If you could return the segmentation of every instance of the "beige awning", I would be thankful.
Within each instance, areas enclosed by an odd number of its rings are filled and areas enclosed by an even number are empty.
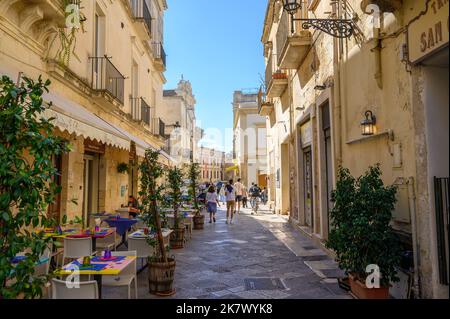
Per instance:
[[[144,157],[145,155],[146,150],[151,148],[151,149],[155,150],[155,148],[148,143],[123,129],[119,127],[108,124],[112,126],[111,127],[127,137],[130,141],[133,141],[136,145],[136,152],[138,156]]]
[[[52,102],[51,108],[45,111],[46,116],[55,118],[54,124],[63,131],[67,131],[70,135],[74,133],[79,136],[96,140],[103,143],[123,149],[130,150],[130,140],[127,135],[123,134],[101,118],[90,112],[83,107],[55,93],[47,93],[42,96],[46,103]]]

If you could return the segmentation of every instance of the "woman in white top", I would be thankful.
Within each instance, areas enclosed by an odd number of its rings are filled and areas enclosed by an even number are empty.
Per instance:
[[[230,217],[230,225],[232,222],[235,211],[236,199],[236,192],[234,187],[233,186],[233,180],[229,180],[229,184],[226,185],[225,192],[227,204],[227,218],[226,223],[229,224],[228,220]]]
[[[210,219],[209,223],[212,223],[213,220],[216,224],[216,220],[215,216],[217,212],[217,208],[219,204],[218,197],[215,187],[211,185],[208,190],[206,197],[207,209],[210,215]]]

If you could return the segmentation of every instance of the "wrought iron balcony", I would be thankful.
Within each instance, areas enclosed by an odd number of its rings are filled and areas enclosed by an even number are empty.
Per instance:
[[[274,109],[274,104],[270,102],[267,98],[266,94],[261,88],[258,94],[258,106],[259,114],[262,116],[269,116],[272,112]]]
[[[311,45],[312,41],[311,33],[307,30],[303,30],[300,23],[296,22],[297,30],[293,33],[291,33],[290,24],[291,15],[284,11],[281,18],[276,36],[277,42],[277,53],[278,59],[277,63],[280,68],[285,69],[297,69],[305,58]]]
[[[157,65],[157,69],[160,71],[164,71],[166,67],[166,54],[162,43],[160,42],[154,42],[153,45],[153,54]]]
[[[165,152],[170,155],[172,155],[171,152],[171,141],[170,137],[166,137],[165,140],[165,145],[160,148]]]
[[[281,97],[288,85],[288,81],[287,74],[281,71],[274,65],[274,61],[273,59],[274,55],[270,55],[266,69],[265,79],[266,81],[266,94],[267,98]],[[275,68],[276,72],[272,72]]]
[[[146,27],[149,34],[150,36],[152,33],[152,18],[149,7],[148,6],[146,1],[144,0],[130,0],[130,2],[133,18],[138,21],[142,21]]]
[[[152,121],[152,134],[164,138],[166,137],[165,130],[165,123],[160,119],[162,118],[153,118]]]
[[[122,104],[124,103],[124,85],[125,77],[121,74],[108,57],[104,56],[105,57],[90,57],[91,65],[91,86],[93,90],[103,93],[107,93],[117,100]]]
[[[133,120],[140,121],[150,126],[151,124],[151,107],[147,104],[143,98],[138,98],[130,97],[131,114],[133,119]]]

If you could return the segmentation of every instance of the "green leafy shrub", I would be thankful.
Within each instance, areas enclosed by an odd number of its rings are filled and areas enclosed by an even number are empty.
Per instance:
[[[327,247],[335,251],[341,269],[356,275],[358,279],[364,282],[367,277],[366,270],[367,265],[376,265],[380,268],[381,276],[381,285],[388,286],[390,282],[398,281],[397,269],[401,261],[401,248],[399,239],[390,225],[393,210],[395,206],[397,189],[393,186],[385,187],[381,178],[382,173],[379,165],[372,167],[362,176],[356,179],[351,175],[348,169],[341,168],[338,173],[338,179],[336,189],[332,194],[332,200],[335,204],[330,214],[332,228],[327,243]]]

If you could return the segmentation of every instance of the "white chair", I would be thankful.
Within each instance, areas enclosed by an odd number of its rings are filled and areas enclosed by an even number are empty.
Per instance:
[[[114,230],[113,234],[110,235],[104,238],[98,238],[96,241],[96,249],[101,251],[108,250],[116,250],[117,245],[117,234],[115,230]]]
[[[138,259],[145,260],[154,255],[154,247],[150,246],[145,238],[137,238],[129,237],[128,240],[128,249],[131,251],[136,251],[136,255]],[[142,261],[142,267],[144,267],[144,263]]]
[[[110,276],[104,276],[103,278],[102,285],[108,287],[117,287],[128,286],[128,299],[131,299],[131,286],[134,280],[135,294],[135,298],[138,299],[137,280],[137,265],[136,259],[122,271],[118,277]],[[120,252],[112,252],[112,256],[137,256],[137,251],[122,251]]]
[[[97,282],[95,281],[78,282],[76,283],[71,282],[70,284],[75,286],[74,288],[69,288],[66,282],[61,280],[56,279],[52,279],[52,299],[99,299],[98,286]]]
[[[62,262],[64,266],[66,259],[76,259],[81,258],[87,256],[91,256],[96,254],[92,248],[92,240],[91,236],[86,238],[64,238],[64,249]]]
[[[138,222],[132,226],[132,229],[136,231],[142,229],[146,228],[147,226],[143,220],[138,219]]]

